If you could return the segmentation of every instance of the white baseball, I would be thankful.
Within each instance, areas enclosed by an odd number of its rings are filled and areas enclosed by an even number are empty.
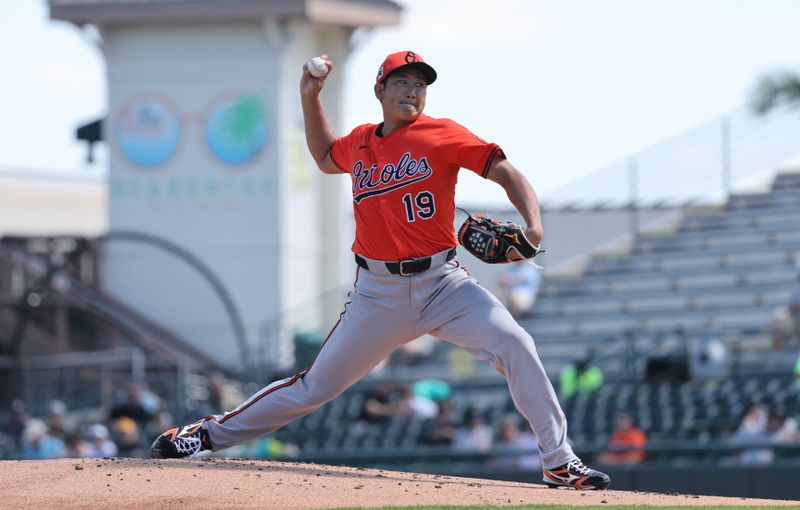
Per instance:
[[[309,60],[307,64],[307,68],[310,74],[314,77],[319,78],[324,77],[328,73],[328,69],[326,61],[323,57],[314,57]]]

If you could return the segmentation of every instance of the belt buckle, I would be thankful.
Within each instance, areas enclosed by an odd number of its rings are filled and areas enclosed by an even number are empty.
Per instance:
[[[400,276],[411,276],[415,274],[416,274],[416,272],[412,272],[406,273],[403,268],[404,263],[412,263],[416,262],[416,259],[406,259],[399,261],[399,263],[398,268]]]

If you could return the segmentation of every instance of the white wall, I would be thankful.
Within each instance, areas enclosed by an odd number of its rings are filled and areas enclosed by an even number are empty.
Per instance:
[[[109,83],[110,203],[110,228],[137,230],[163,237],[193,252],[224,281],[243,317],[246,333],[251,342],[257,338],[259,322],[280,307],[279,276],[281,270],[279,256],[280,233],[274,220],[280,216],[280,173],[276,133],[279,127],[277,85],[279,73],[275,51],[269,45],[259,22],[248,25],[206,26],[199,25],[123,28],[114,28],[103,31]],[[108,291],[227,364],[238,363],[238,349],[224,310],[207,283],[182,262],[153,248],[117,243],[109,247],[105,279]],[[259,99],[266,114],[266,142],[259,155],[246,165],[233,166],[218,160],[211,152],[205,136],[205,126],[218,102],[243,93]],[[123,126],[133,114],[128,105],[140,99],[171,108],[179,142],[172,156],[162,164],[150,167],[138,165],[123,153]]]
[[[252,23],[167,25],[106,28],[102,30],[109,82],[109,120],[107,134],[110,146],[109,210],[111,230],[137,230],[168,239],[195,254],[222,279],[241,313],[252,351],[263,339],[272,338],[266,352],[270,363],[285,365],[291,361],[291,316],[284,311],[305,304],[310,309],[300,322],[319,315],[319,308],[309,303],[323,291],[326,274],[321,261],[327,261],[329,253],[342,250],[320,242],[320,218],[338,216],[324,212],[330,201],[320,199],[320,175],[307,155],[299,106],[299,79],[303,62],[323,49],[344,54],[349,34],[345,29],[320,29],[306,25],[282,26],[272,22],[253,19]],[[208,284],[184,263],[151,247],[119,242],[109,245],[105,279],[108,291],[230,366],[240,365],[239,353],[227,315]],[[246,164],[231,165],[214,155],[206,127],[220,104],[243,95],[261,105],[266,133],[264,147]],[[325,98],[337,122],[338,78],[331,80],[332,97]],[[265,328],[281,331],[279,336],[264,335]],[[337,220],[329,228],[339,232]]]

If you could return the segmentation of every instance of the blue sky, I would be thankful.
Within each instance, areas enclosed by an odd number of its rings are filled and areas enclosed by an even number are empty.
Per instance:
[[[796,32],[800,22],[800,1],[790,0],[400,0],[406,8],[401,26],[378,29],[368,34],[339,72],[348,72],[344,98],[346,130],[364,121],[375,121],[381,113],[370,89],[377,67],[387,53],[407,48],[419,52],[438,70],[440,78],[429,90],[427,114],[453,118],[484,138],[500,143],[514,165],[523,170],[545,200],[550,190],[627,155],[745,104],[759,74],[776,69],[800,69]],[[105,89],[102,54],[73,26],[48,20],[46,5],[43,0],[13,0],[0,15],[0,57],[5,69],[0,98],[0,169],[42,169],[79,174],[100,172],[84,165],[84,148],[72,140],[75,127],[104,113]],[[500,188],[467,175],[458,184],[461,200],[493,203],[505,201]]]

